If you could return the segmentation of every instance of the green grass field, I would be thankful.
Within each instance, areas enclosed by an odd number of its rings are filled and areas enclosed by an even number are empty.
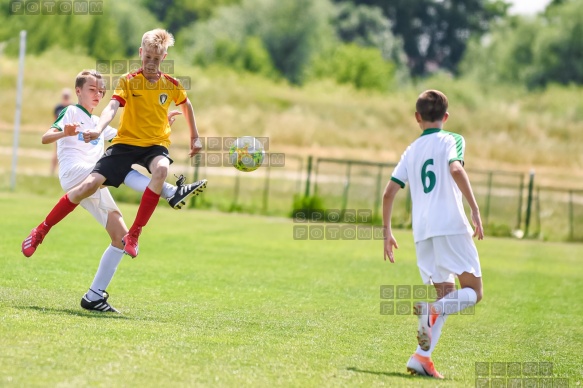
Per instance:
[[[191,210],[176,212],[162,203],[142,235],[139,258],[124,258],[110,287],[110,302],[124,314],[120,316],[86,312],[79,307],[79,300],[90,284],[108,239],[104,230],[81,208],[52,230],[34,256],[27,260],[20,252],[21,241],[52,207],[58,197],[0,192],[1,235],[0,244],[0,386],[28,387],[43,386],[148,386],[428,386],[475,386],[475,362],[551,362],[553,378],[567,378],[571,387],[582,383],[583,294],[583,245],[546,243],[489,238],[478,244],[484,273],[485,297],[472,315],[450,316],[433,359],[446,378],[443,382],[406,375],[405,364],[416,345],[416,317],[409,315],[380,315],[380,285],[419,285],[411,232],[398,232],[397,264],[382,262],[382,242],[373,240],[335,241],[293,240],[291,220]],[[136,205],[120,204],[128,223],[134,220]]]

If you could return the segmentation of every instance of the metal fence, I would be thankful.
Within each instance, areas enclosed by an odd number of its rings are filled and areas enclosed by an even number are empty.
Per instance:
[[[370,222],[376,224],[381,223],[382,193],[396,164],[342,159],[302,157],[286,154],[284,163],[274,167],[268,164],[251,173],[240,172],[231,167],[193,166],[191,160],[186,158],[172,165],[170,170],[175,174],[182,174],[193,180],[204,178],[210,180],[205,195],[191,199],[190,207],[213,208],[219,210],[282,216],[289,216],[297,205],[293,200],[304,197],[318,197],[320,206],[343,213],[349,210],[369,210],[372,215]],[[557,241],[583,241],[583,189],[559,187],[536,186],[536,177],[524,173],[467,169],[480,208],[486,232],[491,235],[526,237]],[[45,194],[51,189],[54,179],[54,190],[60,191],[56,177],[47,177],[52,149],[39,143],[32,147],[18,151],[27,162],[19,164],[19,179],[25,182],[34,177]],[[398,195],[394,204],[393,223],[396,227],[411,227],[411,199],[407,189]],[[111,190],[116,200],[138,202],[140,195],[126,188]],[[170,153],[175,156],[187,154],[188,150],[175,147]],[[2,186],[6,184],[9,171],[4,167]],[[8,154],[2,156],[4,162],[8,162],[9,158]],[[8,144],[8,138],[4,141],[1,146]],[[32,135],[24,131],[23,135]],[[34,135],[38,139],[38,131]]]
[[[531,229],[527,231],[530,236],[543,239],[550,240],[583,241],[583,190],[568,189],[549,187],[535,187],[533,198],[534,202],[533,209],[533,221]]]
[[[289,215],[292,211],[294,196],[299,194],[302,188],[304,171],[304,159],[294,155],[284,155],[284,161],[278,160],[278,163],[270,163],[269,159],[270,155],[268,153],[263,166],[257,170],[250,173],[239,171],[228,165],[214,166],[207,163],[196,163],[188,168],[189,173],[184,173],[192,177],[192,181],[204,178],[210,181],[204,196],[192,198],[190,206],[201,208],[216,208],[223,211],[230,211],[271,215]]]
[[[521,230],[525,224],[525,217],[524,219],[525,207],[523,206],[527,201],[527,191],[525,188],[525,174],[521,173],[500,171],[488,171],[468,169],[467,172],[473,187],[474,194],[479,205],[482,220],[487,232],[494,235],[509,236],[514,232]]]
[[[372,213],[372,222],[379,222],[381,218],[381,193],[396,163],[377,163],[364,161],[344,160],[325,158],[320,158],[315,161],[314,174],[314,195],[322,198],[327,208],[338,209],[342,214],[348,209],[357,210],[370,209]],[[408,223],[407,216],[401,216],[402,225]]]
[[[528,176],[524,173],[503,171],[490,171],[467,169],[475,195],[481,210],[481,216],[488,235],[538,238],[557,241],[583,241],[583,190],[535,186],[535,174]],[[381,198],[384,187],[389,180],[396,163],[378,163],[363,161],[323,158],[317,158],[314,163],[314,170],[312,180],[313,191],[305,194],[321,197],[323,203],[326,208],[338,209],[343,212],[349,209],[369,209],[373,212],[373,223],[380,223],[382,207]],[[393,222],[395,226],[407,227],[411,226],[411,198],[407,188],[405,195],[399,194],[395,200],[393,214]]]

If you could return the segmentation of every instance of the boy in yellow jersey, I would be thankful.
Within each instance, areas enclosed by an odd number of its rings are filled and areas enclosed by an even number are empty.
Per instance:
[[[182,85],[175,79],[160,71],[160,65],[167,55],[167,49],[174,44],[174,37],[164,29],[156,29],[144,33],[139,51],[142,67],[138,72],[121,76],[111,101],[103,111],[96,128],[83,132],[84,141],[89,142],[97,139],[112,120],[120,106],[124,107],[117,135],[113,140],[113,144],[98,162],[92,172],[84,181],[64,195],[40,225],[33,229],[22,245],[23,254],[28,257],[32,255],[52,226],[64,219],[81,201],[96,192],[102,185],[118,187],[130,171],[132,164],[139,164],[147,168],[152,175],[151,180],[142,197],[136,218],[128,233],[122,239],[125,253],[135,258],[138,253],[138,237],[156,208],[171,162],[168,152],[170,129],[167,114],[171,101],[181,107],[190,130],[191,140],[190,156],[194,156],[202,147],[196,125],[193,108]],[[202,180],[189,185],[181,185],[175,195],[178,202],[186,200],[190,196],[202,191],[206,186],[206,180]]]

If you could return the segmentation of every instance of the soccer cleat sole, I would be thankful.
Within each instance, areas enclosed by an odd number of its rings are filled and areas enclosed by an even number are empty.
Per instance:
[[[107,304],[104,304],[100,305],[96,305],[95,308],[82,307],[84,310],[89,311],[94,311],[102,313],[110,313],[121,314],[118,310]]]
[[[205,181],[198,187],[193,191],[190,193],[181,201],[173,207],[173,209],[178,210],[182,209],[183,206],[186,206],[186,201],[195,196],[197,196],[203,192],[206,189],[207,185],[207,180],[203,180]]]
[[[426,330],[422,329],[418,329],[418,333],[417,337],[418,343],[421,349],[425,351],[429,350],[431,346],[431,338]]]
[[[418,371],[410,367],[407,367],[407,372],[411,374],[411,375],[428,376],[427,374],[423,374],[416,372]]]
[[[407,367],[407,372],[411,374],[413,376],[419,376],[432,378],[439,379],[443,379],[443,377],[434,376],[426,372],[422,373],[421,373],[415,369],[410,367]]]
[[[428,304],[417,303],[414,307],[414,315],[419,316],[419,324],[417,333],[417,337],[418,343],[421,349],[425,351],[429,350],[431,346],[431,331],[429,323],[429,313],[422,310],[424,305],[426,309],[430,308]],[[421,319],[427,319],[426,325]]]

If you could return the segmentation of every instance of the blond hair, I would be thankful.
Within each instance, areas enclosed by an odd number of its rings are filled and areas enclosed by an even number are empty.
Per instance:
[[[166,30],[158,28],[147,32],[143,34],[141,45],[142,48],[152,49],[160,53],[166,52],[169,47],[173,46],[175,41],[173,35]]]

